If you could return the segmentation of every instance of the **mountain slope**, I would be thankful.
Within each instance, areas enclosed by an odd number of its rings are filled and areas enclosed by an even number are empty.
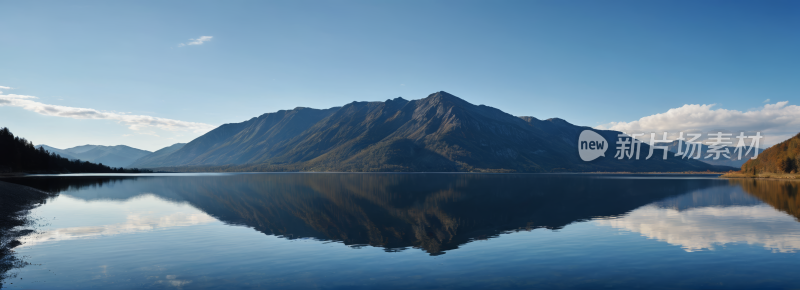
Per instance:
[[[482,171],[505,172],[601,171],[700,171],[721,169],[698,161],[677,159],[623,160],[613,159],[614,149],[610,147],[606,157],[590,162],[582,162],[577,153],[577,140],[581,131],[592,128],[575,126],[561,119],[538,120],[532,117],[516,117],[491,107],[471,104],[446,92],[437,92],[423,99],[409,101],[401,98],[379,102],[353,102],[342,107],[323,110],[303,108],[266,114],[238,124],[226,124],[194,140],[179,150],[159,160],[139,165],[149,167],[162,167],[194,165],[209,166],[225,166],[213,170],[263,171]],[[613,144],[619,131],[597,131]],[[645,156],[649,147],[643,144],[642,149]]]
[[[40,146],[41,147],[50,152],[55,153],[61,156],[61,157],[66,158],[72,160],[77,159],[81,159],[73,155],[73,154],[61,149],[56,148],[46,145],[37,145],[37,150]]]
[[[131,163],[142,157],[150,154],[153,152],[134,148],[124,145],[111,146],[91,145],[85,145],[64,149],[59,149],[44,145],[39,145],[35,147],[41,147],[49,151],[60,155],[65,158],[72,159],[77,159],[94,163],[101,163],[113,167],[130,167]]]
[[[64,149],[63,151],[67,152],[71,154],[80,154],[94,149],[100,147],[100,145],[80,145],[82,146],[71,147],[73,148]]]
[[[177,143],[172,145],[158,150],[154,152],[144,156],[138,159],[129,165],[131,167],[142,167],[142,164],[154,164],[160,161],[157,161],[167,156],[184,147],[187,143]]]
[[[320,148],[328,151],[310,160],[309,164],[327,167],[344,165],[358,171],[373,171],[386,164],[392,164],[424,171],[461,171],[476,168],[508,169],[520,171],[540,171],[546,169],[540,165],[556,162],[558,157],[567,153],[559,150],[552,155],[543,153],[555,148],[550,141],[530,132],[529,126],[521,119],[487,106],[476,106],[444,92],[431,94],[428,98],[413,101],[393,100],[388,102],[363,105],[364,117],[360,117],[353,104],[354,113],[344,115],[340,118],[332,118],[320,125],[322,140],[332,140],[331,148]],[[316,145],[315,138],[306,138],[304,142],[298,144],[298,148]],[[346,106],[340,112],[344,113]],[[306,161],[301,159],[293,161]],[[288,152],[291,157],[293,152]]]
[[[796,173],[800,172],[800,133],[791,138],[764,150],[760,153],[756,159],[748,160],[741,168],[741,172],[752,173]]]
[[[281,150],[275,148],[285,148],[284,143],[302,132],[339,109],[335,108],[322,110],[298,107],[292,110],[283,110],[273,113],[268,113],[241,123],[225,124],[197,138],[175,152],[161,159],[136,163],[144,167],[154,167],[184,165],[213,165],[254,163],[270,157],[273,152]]]

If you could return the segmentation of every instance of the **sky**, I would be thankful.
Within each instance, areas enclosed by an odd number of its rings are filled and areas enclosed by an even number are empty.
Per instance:
[[[419,99],[443,90],[475,104],[492,106],[513,115],[564,119],[576,125],[619,130],[762,130],[768,144],[778,143],[800,131],[800,1],[302,1],[293,1],[0,1],[0,126],[34,142],[62,149],[85,144],[126,145],[152,151],[180,142],[188,142],[221,124],[239,122],[270,112],[298,107],[329,108],[357,101],[384,101],[391,98]]]

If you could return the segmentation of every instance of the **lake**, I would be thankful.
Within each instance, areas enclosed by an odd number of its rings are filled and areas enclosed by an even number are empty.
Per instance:
[[[9,270],[2,286],[11,289],[280,289],[545,288],[597,289],[606,288],[672,289],[677,288],[727,289],[794,289],[800,287],[800,221],[799,182],[770,180],[728,180],[706,175],[483,174],[419,173],[415,174],[272,173],[255,174],[169,174],[34,176],[2,180],[33,187],[58,194],[30,212],[36,232],[23,238],[14,255],[29,264]]]

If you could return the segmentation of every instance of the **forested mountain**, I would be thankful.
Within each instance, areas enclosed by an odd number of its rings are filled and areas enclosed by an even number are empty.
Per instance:
[[[605,157],[589,162],[580,161],[577,151],[577,140],[581,131],[592,128],[576,126],[560,119],[539,120],[533,117],[516,117],[491,107],[471,104],[446,92],[437,92],[423,99],[409,101],[401,98],[378,102],[353,102],[344,106],[321,110],[304,108],[269,113],[241,123],[223,125],[187,144],[182,148],[159,160],[137,163],[141,167],[207,166],[202,170],[263,171],[478,171],[505,172],[616,171],[699,171],[732,169],[727,167],[717,167],[694,160],[644,158],[649,150],[647,145],[642,145],[642,160],[614,159],[614,148],[609,148]],[[597,131],[613,144],[619,131]]]
[[[785,141],[766,149],[758,155],[756,159],[749,160],[741,167],[741,171],[748,173],[796,173],[800,172],[800,134],[799,134]]]
[[[28,140],[13,135],[8,128],[0,128],[0,173],[18,172],[33,173],[112,173],[135,172],[142,172],[141,170],[133,169],[112,168],[103,164],[97,164],[85,161],[70,160],[61,156],[56,153],[50,152],[42,147],[37,148]]]
[[[124,145],[111,146],[93,145],[85,145],[64,149],[55,148],[45,145],[37,145],[36,147],[42,147],[46,150],[57,153],[63,157],[70,159],[77,159],[94,163],[102,163],[114,167],[130,167],[133,162],[143,157],[151,154],[153,152],[134,148]]]

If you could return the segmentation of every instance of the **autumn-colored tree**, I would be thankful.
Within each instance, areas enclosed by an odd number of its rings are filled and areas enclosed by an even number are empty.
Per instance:
[[[794,167],[795,163],[794,159],[791,157],[785,157],[780,163],[783,170],[780,172],[789,173],[793,171],[794,171]]]
[[[800,172],[800,153],[798,153],[797,156],[796,155],[794,159],[795,165],[795,170],[796,172]]]
[[[779,173],[787,173],[800,171],[800,134],[797,135],[785,141],[766,149],[757,156],[757,159],[748,160],[742,167],[743,172],[757,172],[766,173],[770,172]]]

